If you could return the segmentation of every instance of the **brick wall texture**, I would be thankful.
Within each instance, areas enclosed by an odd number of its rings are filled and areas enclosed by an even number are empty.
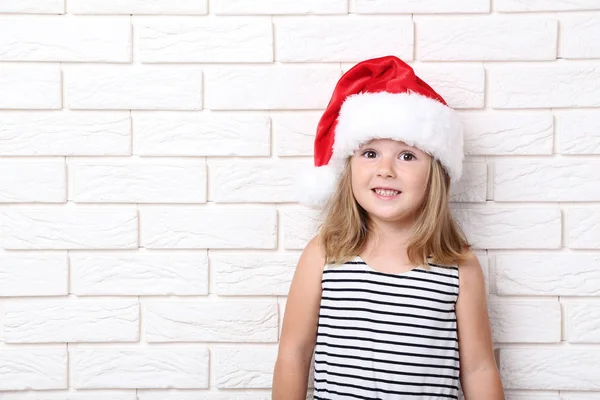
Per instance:
[[[317,212],[294,202],[292,186],[298,170],[310,165],[315,126],[340,75],[362,59],[392,54],[404,59],[458,111],[465,121],[465,175],[452,190],[452,211],[472,242],[485,274],[495,346],[508,400],[593,400],[600,396],[600,1],[592,0],[0,0],[0,400],[268,400],[288,287],[300,254],[319,221]]]

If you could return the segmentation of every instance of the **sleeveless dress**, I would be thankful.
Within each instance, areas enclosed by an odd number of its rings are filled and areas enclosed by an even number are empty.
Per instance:
[[[420,267],[404,273],[396,274],[379,272],[370,267],[358,256],[342,265],[325,265],[322,278],[322,293],[314,358],[314,399],[350,400],[357,399],[381,400],[404,399],[458,399],[459,387],[459,355],[455,306],[459,291],[458,266],[441,266],[430,263],[430,271]]]

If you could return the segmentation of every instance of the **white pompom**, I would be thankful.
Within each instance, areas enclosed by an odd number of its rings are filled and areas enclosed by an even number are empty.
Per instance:
[[[308,170],[301,171],[296,181],[295,190],[295,199],[301,204],[314,207],[320,207],[324,206],[328,199],[335,192],[340,174],[339,170],[329,165],[318,167],[313,167]]]

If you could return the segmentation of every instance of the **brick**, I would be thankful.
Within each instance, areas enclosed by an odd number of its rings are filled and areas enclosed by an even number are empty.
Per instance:
[[[329,101],[334,87],[341,75],[339,66],[331,65],[310,66],[298,65],[275,65],[273,66],[222,67],[206,71],[206,101],[208,109],[219,110],[304,109],[324,109]]]
[[[3,246],[7,249],[84,249],[88,248],[99,249],[116,249],[137,248],[138,228],[138,222],[135,208],[122,208],[108,207],[99,209],[90,207],[66,207],[58,206],[41,208],[14,208],[5,211],[3,215]]]
[[[212,195],[211,199],[216,202],[250,202],[254,203],[259,202],[273,203],[296,202],[294,187],[298,175],[298,171],[308,167],[309,163],[292,160],[241,160],[239,161],[223,161],[209,164],[209,181],[212,182],[211,191]]]
[[[188,390],[177,393],[172,393],[161,391],[144,391],[138,390],[137,400],[271,400],[271,393],[266,392],[262,393],[258,393],[255,391],[244,393],[240,393],[237,391],[228,391],[224,394],[208,393],[204,391],[192,391]]]
[[[59,109],[62,107],[61,89],[61,72],[59,67],[55,65],[16,65],[4,64],[0,66],[0,109]]]
[[[247,18],[203,19],[180,17],[167,18],[162,16],[161,19],[143,19],[137,26],[139,30],[140,61],[145,62],[196,62],[221,63],[234,62],[273,62],[273,38],[272,25],[270,19],[265,17]]]
[[[300,255],[296,253],[288,254],[273,253],[253,254],[239,254],[211,254],[210,259],[215,282],[215,292],[221,296],[259,295],[286,296]]]
[[[590,40],[590,38],[596,38],[600,37],[600,13],[592,13],[588,12],[583,15],[576,15],[566,14],[560,15],[561,35],[561,57],[569,59],[581,59],[600,58],[600,44],[598,40]],[[600,5],[596,8],[600,11]]]
[[[68,12],[74,14],[146,14],[157,15],[168,14],[182,14],[201,15],[207,13],[207,0],[179,0],[175,2],[168,0],[155,0],[151,1],[143,0],[68,0]]]
[[[561,211],[557,208],[510,208],[506,207],[468,208],[452,207],[454,216],[475,248],[482,249],[557,249],[561,247]]]
[[[485,80],[485,69],[480,65],[465,64],[459,65],[455,64],[449,65],[432,65],[421,64],[413,66],[415,73],[432,87],[444,98],[450,107],[458,109],[467,108],[475,109],[478,108],[484,108]]]
[[[185,112],[133,112],[134,139],[134,153],[142,155],[214,156],[270,156],[270,120],[267,115],[253,114],[233,114]]]
[[[469,112],[461,113],[461,117],[465,130],[464,141],[465,155],[550,155],[553,151],[553,134],[554,130],[552,113],[547,111],[531,112],[525,114],[508,111],[491,113]]]
[[[272,383],[273,366],[277,357],[277,348],[273,347],[264,348],[219,348],[214,350],[214,366],[216,385],[218,389],[270,388]]]
[[[3,333],[3,340],[8,343],[44,343],[67,342],[130,342],[139,340],[139,305],[137,300],[118,301],[82,300],[64,300],[46,299],[42,301],[10,301],[5,304],[5,317]]]
[[[0,254],[0,297],[8,296],[12,297],[21,296],[43,296],[64,295],[68,295],[68,259],[66,253],[43,253],[12,252]]]
[[[570,110],[567,112],[560,112],[555,115],[556,121],[556,129],[558,141],[558,152],[562,154],[600,154],[600,130],[596,127],[600,126],[600,111],[590,111]]]
[[[489,311],[494,343],[561,343],[561,311],[560,304],[556,299],[550,300],[519,300],[496,298],[489,298]]]
[[[203,159],[184,159],[152,158],[150,159],[104,160],[88,160],[73,162],[70,167],[73,171],[73,186],[72,199],[77,202],[158,203],[201,203],[206,202],[206,166]]]
[[[451,186],[450,197],[450,202],[471,202],[469,203],[485,202],[487,197],[487,163],[463,163],[463,173],[461,178],[455,185]]]
[[[497,65],[488,67],[490,103],[491,107],[499,109],[508,108],[539,108],[562,107],[600,107],[600,70],[597,63],[587,62],[577,62],[553,64],[521,65]]]
[[[0,17],[0,61],[57,61],[80,62],[130,62],[132,50],[131,26],[128,17],[98,18],[94,17],[86,18],[73,18],[65,16],[49,16],[24,18],[20,17]]]
[[[600,373],[597,361],[600,357],[600,351],[596,349],[576,349],[568,348],[544,349],[540,348],[532,349],[518,348],[520,349],[500,349],[500,370],[503,384],[506,389],[569,390],[598,390],[598,384],[597,377]]]
[[[567,318],[568,341],[572,343],[600,343],[600,327],[598,323],[600,320],[600,303],[586,302],[584,303],[567,303],[567,311],[566,320]]]
[[[69,108],[74,109],[141,109],[164,110],[197,110],[202,108],[202,71],[196,67],[182,66],[115,65],[111,66],[71,66],[65,67],[65,88],[66,102]]]
[[[66,201],[66,167],[63,160],[58,161],[14,161],[0,160],[0,203],[31,202],[40,202],[49,203]]]
[[[205,252],[165,252],[161,251],[126,253],[103,253],[95,252],[70,252],[71,292],[79,296],[87,295],[208,295],[208,258]]]
[[[562,11],[585,10],[600,10],[600,6],[596,0],[530,0],[526,2],[521,0],[494,0],[494,6],[496,11],[505,12],[528,12],[551,11]]]
[[[413,60],[413,25],[411,17],[380,17],[376,18],[359,16],[354,18],[341,17],[299,18],[286,18],[275,20],[276,54],[276,60],[284,62],[342,62],[359,61],[369,58],[377,57],[383,54],[393,54],[405,60]]]
[[[596,399],[598,395],[598,391],[596,391],[585,393],[579,393],[575,392],[571,393],[561,391],[561,396],[560,400],[594,400]]]
[[[92,394],[84,392],[84,394],[66,391],[57,390],[52,392],[52,394],[40,394],[28,396],[24,394],[6,395],[2,395],[0,399],[5,400],[104,400],[108,399],[113,400],[138,400],[134,391],[99,390],[95,390]]]
[[[600,201],[600,163],[595,163],[588,161],[537,161],[535,162],[501,162],[495,163],[494,184],[494,201]]]
[[[67,378],[67,353],[65,348],[45,349],[22,348],[20,349],[0,349],[0,369],[2,372],[2,380],[0,380],[0,390],[38,390],[65,389],[68,387]]]
[[[490,12],[490,0],[459,0],[450,2],[443,0],[430,0],[426,1],[414,0],[403,1],[389,0],[355,0],[355,13],[381,14],[392,13],[403,13],[407,14],[426,13],[486,13]]]
[[[145,323],[145,334],[148,342],[276,342],[278,338],[278,309],[276,301],[250,301],[246,300],[226,301],[201,301],[193,300],[193,302],[156,301],[144,303]]]
[[[418,35],[418,59],[432,61],[495,60],[555,60],[557,55],[557,46],[558,24],[556,19],[547,17],[537,17],[473,16],[453,18],[432,17],[420,18],[416,21]]]
[[[73,112],[39,111],[27,112],[17,111],[0,112],[0,140],[2,144],[0,148],[0,156],[46,156],[127,155],[131,154],[131,124],[129,113],[119,112]]]
[[[141,227],[141,242],[145,248],[248,248],[272,249],[276,247],[277,231],[277,215],[274,209],[231,208],[227,209],[210,207],[200,208],[161,208],[148,207],[140,209]]]
[[[507,390],[505,393],[505,400],[564,400],[558,393],[554,394],[542,394],[530,391],[523,393],[512,392]]]
[[[64,0],[21,0],[17,2],[13,0],[0,0],[0,13],[19,13],[42,14],[63,14],[65,10],[64,4]]]
[[[600,249],[600,211],[596,208],[571,208],[566,211],[567,231],[567,239],[569,248],[574,249]]]
[[[304,208],[291,208],[281,209],[281,221],[283,232],[283,243],[286,250],[296,249],[300,250],[304,248],[308,243],[316,234],[318,229],[318,225],[323,222],[317,210],[302,207]]]
[[[271,14],[347,14],[348,10],[348,5],[346,0],[215,0],[213,3],[216,15],[232,15]]]
[[[77,389],[138,388],[208,388],[209,354],[207,349],[195,347],[181,348],[155,348],[134,349],[114,348],[76,349],[70,350],[70,365],[72,373],[71,385]]]
[[[535,255],[496,255],[496,286],[498,295],[529,295],[552,296],[590,296],[597,295],[600,290],[600,262],[597,256],[582,254],[565,254],[548,253]]]
[[[316,112],[277,112],[271,113],[271,117],[275,140],[276,154],[279,156],[312,156],[314,152],[314,140],[318,123],[322,115],[322,111]]]

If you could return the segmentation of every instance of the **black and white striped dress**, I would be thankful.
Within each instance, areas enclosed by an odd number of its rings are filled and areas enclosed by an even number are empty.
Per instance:
[[[458,268],[432,265],[430,271],[420,268],[399,274],[383,273],[374,270],[358,256],[342,266],[326,265],[322,276],[322,294],[314,359],[314,399],[370,399],[458,399],[459,387],[459,355],[455,306],[459,290]]]

